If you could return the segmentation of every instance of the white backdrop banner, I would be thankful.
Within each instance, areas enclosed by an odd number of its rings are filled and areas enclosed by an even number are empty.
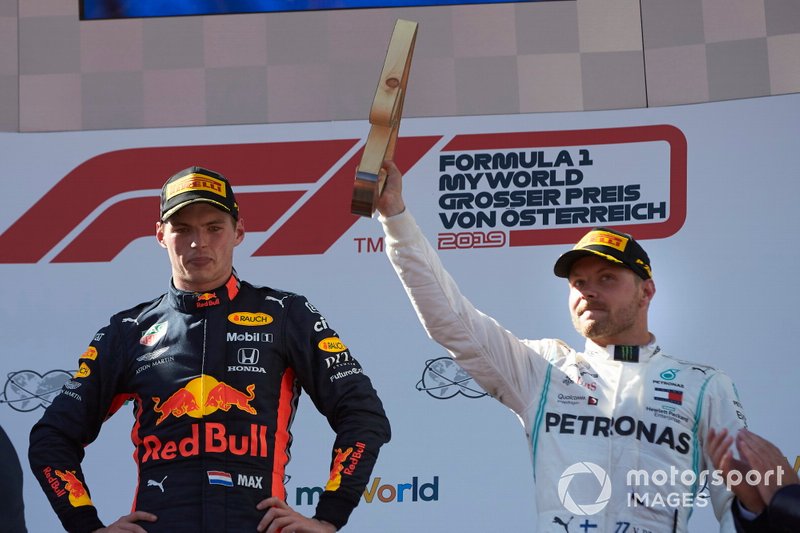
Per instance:
[[[359,532],[445,531],[449,532],[530,531],[535,517],[530,459],[522,429],[514,414],[484,394],[423,332],[383,252],[382,232],[377,221],[349,214],[353,174],[369,129],[367,122],[32,134],[0,134],[3,193],[0,197],[0,271],[4,282],[1,302],[0,419],[24,462],[27,520],[30,532],[57,531],[60,525],[26,464],[28,432],[75,369],[92,335],[115,312],[163,293],[169,281],[169,263],[153,236],[160,186],[175,171],[196,164],[222,172],[235,186],[248,234],[236,251],[235,266],[245,280],[305,294],[326,317],[370,375],[385,404],[394,430],[347,530]],[[797,469],[800,464],[800,432],[795,413],[798,397],[797,305],[800,287],[795,278],[800,256],[798,237],[800,94],[659,109],[527,115],[406,119],[397,151],[409,207],[468,298],[522,338],[559,337],[576,347],[583,344],[568,319],[566,283],[552,274],[554,259],[590,227],[607,224],[633,233],[650,253],[658,292],[651,307],[651,327],[667,354],[724,368],[736,382],[752,429],[777,443]],[[129,512],[137,480],[130,439],[133,409],[125,407],[107,422],[98,440],[88,447],[84,467],[92,497],[106,523]],[[327,478],[332,432],[311,403],[303,400],[294,427],[293,459],[287,470],[289,503],[309,515]],[[690,523],[692,531],[709,531],[715,521],[710,509],[698,508]],[[591,526],[576,520],[569,531]]]

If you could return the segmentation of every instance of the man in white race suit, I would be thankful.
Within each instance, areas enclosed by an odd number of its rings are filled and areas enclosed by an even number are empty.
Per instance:
[[[533,462],[538,520],[537,532],[570,532],[569,524],[596,533],[685,532],[693,507],[712,503],[722,531],[734,531],[730,509],[732,496],[721,477],[707,475],[713,466],[704,447],[710,428],[726,428],[732,434],[747,424],[734,385],[727,375],[709,366],[680,360],[666,354],[648,328],[648,308],[656,291],[648,255],[631,236],[608,228],[595,228],[556,261],[554,272],[569,283],[569,307],[574,326],[587,342],[581,352],[556,339],[522,340],[474,307],[461,292],[407,210],[402,195],[402,175],[392,161],[383,163],[388,173],[385,188],[376,205],[386,237],[386,251],[428,335],[444,347],[486,391],[517,414],[524,427]]]

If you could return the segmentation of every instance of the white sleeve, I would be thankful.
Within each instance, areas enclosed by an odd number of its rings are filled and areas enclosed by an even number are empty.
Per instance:
[[[424,236],[408,210],[389,218],[379,217],[386,235],[386,252],[406,291],[421,323],[430,337],[447,349],[462,367],[491,395],[520,415],[531,405],[531,390],[539,390],[548,362],[540,356],[552,349],[554,341],[521,341],[492,318],[479,311],[460,292],[455,282],[444,268],[438,256]]]
[[[723,372],[716,372],[708,381],[703,393],[702,402],[704,414],[700,419],[699,436],[703,445],[703,460],[705,467],[710,470],[714,468],[705,447],[708,432],[709,428],[718,431],[726,428],[729,435],[735,436],[741,428],[746,427],[746,417],[734,385],[731,379]],[[709,489],[715,514],[720,524],[720,532],[731,533],[736,531],[731,509],[734,495],[724,484],[710,484]]]

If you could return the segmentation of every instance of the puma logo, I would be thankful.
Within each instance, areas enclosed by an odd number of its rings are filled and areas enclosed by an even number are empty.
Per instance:
[[[277,302],[283,309],[284,307],[283,300],[284,300],[289,296],[285,296],[279,299],[271,296],[266,296],[265,300],[269,300]]]
[[[148,487],[155,486],[159,487],[162,493],[166,491],[165,490],[163,484],[165,480],[168,476],[164,476],[164,477],[160,482],[153,480],[148,480],[147,485]]]
[[[560,525],[564,527],[566,533],[570,533],[569,532],[568,526],[574,517],[573,515],[567,522],[565,522],[558,517],[557,516],[553,518],[553,523],[559,524]]]

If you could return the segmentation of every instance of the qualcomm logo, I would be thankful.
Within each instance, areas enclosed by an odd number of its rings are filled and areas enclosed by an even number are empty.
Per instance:
[[[594,463],[588,462],[578,462],[567,467],[560,477],[558,484],[558,492],[559,500],[567,510],[576,515],[593,515],[603,510],[607,505],[611,495],[611,482],[607,474],[603,468]],[[574,501],[568,490],[570,484],[575,476],[582,474],[593,474],[600,486],[600,491],[594,503],[583,503],[579,504]]]

